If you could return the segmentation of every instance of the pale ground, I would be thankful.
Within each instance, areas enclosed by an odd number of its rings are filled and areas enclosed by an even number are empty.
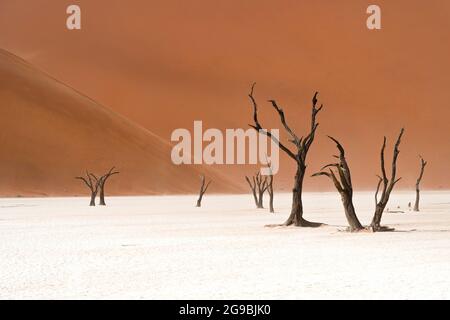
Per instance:
[[[86,198],[18,199],[0,199],[0,299],[39,298],[61,299],[111,298],[178,299],[295,299],[327,298],[385,299],[450,298],[450,192],[423,192],[422,213],[385,213],[383,223],[396,228],[398,232],[371,234],[367,233],[353,234],[338,231],[346,224],[339,197],[336,193],[304,194],[306,218],[330,224],[318,229],[280,228],[264,228],[265,224],[283,222],[289,213],[290,194],[276,195],[276,214],[254,209],[250,195],[234,196],[205,196],[203,209],[194,208],[195,196],[139,197],[107,198],[109,206],[90,208]],[[355,202],[363,223],[368,223],[373,209],[373,193],[358,193]],[[405,209],[408,202],[413,200],[414,193],[398,192],[391,197],[390,209],[400,205]]]

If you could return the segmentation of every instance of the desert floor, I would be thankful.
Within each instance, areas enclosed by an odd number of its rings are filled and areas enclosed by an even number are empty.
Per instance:
[[[284,228],[265,228],[266,224],[283,222],[289,214],[290,194],[275,195],[276,213],[255,209],[250,195],[228,196],[205,195],[203,208],[194,208],[196,196],[128,197],[107,198],[108,207],[88,207],[88,198],[0,199],[0,298],[7,299],[37,298],[64,299],[100,298],[105,299],[279,299],[324,298],[329,299],[350,298],[363,299],[384,298],[389,299],[450,298],[450,192],[423,192],[422,212],[415,213],[407,211],[407,203],[414,200],[414,192],[398,192],[393,194],[389,206],[392,211],[399,206],[406,213],[385,213],[382,223],[396,228],[397,232],[352,234],[338,231],[345,227],[345,219],[339,197],[336,193],[308,193],[304,195],[305,216],[310,220],[324,222],[329,226],[316,229]],[[362,223],[369,224],[374,205],[373,193],[357,193],[354,198]]]

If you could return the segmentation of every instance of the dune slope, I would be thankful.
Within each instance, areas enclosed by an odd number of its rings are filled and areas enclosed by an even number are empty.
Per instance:
[[[107,187],[110,194],[156,194],[197,192],[199,180],[198,175],[203,172],[214,180],[210,191],[221,192],[237,192],[238,188],[218,174],[205,167],[176,166],[171,163],[170,154],[170,144],[157,136],[115,113],[8,52],[0,50],[0,125],[2,129],[0,133],[0,195],[5,196],[71,195],[86,194],[87,190],[75,177],[88,169],[98,174],[105,172],[114,165],[122,174],[111,179]]]

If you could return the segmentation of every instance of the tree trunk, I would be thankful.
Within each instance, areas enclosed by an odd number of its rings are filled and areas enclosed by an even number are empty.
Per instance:
[[[371,223],[371,226],[374,231],[375,229],[375,231],[380,229],[380,225],[383,212],[384,212],[385,206],[379,205],[377,205],[376,208],[373,219]]]
[[[288,219],[284,224],[288,225],[294,224],[296,226],[302,226],[303,215],[302,192],[302,187],[304,175],[304,169],[303,171],[299,165],[295,177],[295,181],[293,191],[293,200],[292,204],[291,213]]]
[[[414,208],[413,210],[417,212],[421,210],[419,209],[420,195],[420,183],[423,177],[424,171],[427,164],[427,160],[426,162],[420,155],[421,165],[421,167],[420,174],[417,180],[416,185],[416,198]]]
[[[95,206],[95,202],[96,194],[92,193],[91,196],[90,202],[90,206]]]
[[[210,180],[206,185],[206,179],[204,175],[202,175],[200,176],[201,180],[201,185],[199,193],[199,197],[197,201],[196,207],[201,207],[201,205],[202,199],[207,190],[209,186],[212,181]]]
[[[257,208],[261,209],[264,208],[263,203],[263,199],[264,191],[259,190],[261,191],[259,191],[259,196],[257,206]]]
[[[105,199],[105,191],[104,193],[105,182],[103,182],[100,187],[100,194],[99,196],[100,200],[99,205],[104,206],[106,206]]]
[[[364,229],[357,217],[353,203],[353,202],[344,195],[341,195],[342,201],[344,206],[345,214],[347,220],[350,228],[350,231],[356,231]]]
[[[419,212],[420,193],[420,191],[419,184],[416,184],[416,198],[414,208],[413,210],[417,212]]]
[[[270,213],[274,213],[275,212],[274,209],[273,202],[274,204],[273,190],[270,194],[270,198],[269,203]]]
[[[86,177],[76,177],[74,178],[84,182],[91,192],[90,202],[89,206],[95,206],[95,199],[97,195],[99,188],[100,182],[95,175],[90,173],[86,170]]]
[[[295,177],[295,182],[293,192],[293,199],[291,213],[288,219],[284,224],[288,226],[292,225],[300,227],[319,227],[323,225],[322,223],[311,222],[304,219],[303,216],[302,190],[305,171],[306,167],[302,166],[299,163]]]

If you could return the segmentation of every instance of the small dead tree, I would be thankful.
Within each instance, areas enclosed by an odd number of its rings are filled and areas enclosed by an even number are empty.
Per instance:
[[[294,145],[296,151],[293,151],[283,144],[274,136],[270,132],[263,128],[258,119],[258,105],[254,97],[254,90],[255,84],[253,84],[250,92],[249,97],[253,106],[253,116],[254,124],[250,126],[260,133],[264,134],[275,142],[283,152],[296,162],[297,168],[294,181],[292,209],[290,215],[283,225],[284,226],[292,225],[302,227],[320,227],[323,223],[310,222],[303,218],[303,211],[302,194],[303,184],[306,168],[306,163],[308,152],[314,140],[316,131],[319,124],[316,121],[317,114],[322,110],[323,106],[317,107],[317,98],[318,92],[315,93],[312,99],[311,126],[309,133],[306,137],[298,137],[286,122],[284,111],[278,105],[275,100],[269,100],[272,106],[279,115],[280,121],[289,137],[289,141]]]
[[[273,206],[274,201],[274,197],[273,182],[273,175],[272,173],[268,176],[267,189],[269,196],[269,207],[270,213],[274,213],[274,204]]]
[[[259,209],[260,208],[264,208],[263,203],[263,198],[264,194],[268,187],[267,178],[267,177],[262,178],[262,175],[258,172],[253,176],[251,181],[247,176],[245,178],[250,187],[252,191],[256,207]]]
[[[97,179],[97,177],[87,171],[86,172],[86,177],[75,177],[75,179],[82,180],[90,190],[91,191],[90,206],[95,206],[95,199],[97,195],[101,181],[101,179]]]
[[[115,167],[112,167],[109,171],[109,172],[104,175],[99,179],[100,183],[99,188],[100,193],[99,196],[100,198],[99,205],[106,206],[105,199],[105,185],[108,179],[112,176],[121,173],[117,171],[114,171]]]
[[[200,176],[201,180],[201,185],[199,193],[199,197],[197,201],[196,207],[201,207],[201,204],[203,197],[212,181],[211,179],[206,185],[206,180],[204,175],[202,175]]]
[[[339,151],[339,156],[333,156],[339,160],[339,163],[335,163],[329,164],[323,167],[320,172],[314,174],[313,176],[326,176],[332,180],[341,197],[345,212],[345,215],[349,225],[349,230],[352,232],[364,229],[357,217],[353,203],[353,189],[350,170],[345,155],[345,151],[341,144],[334,137],[328,136],[336,145]],[[336,167],[337,174],[331,169]],[[328,172],[323,170],[328,169]]]
[[[379,181],[377,186],[376,197],[376,207],[375,211],[370,227],[374,232],[379,231],[386,231],[393,230],[386,227],[382,227],[380,226],[382,215],[389,200],[390,195],[397,182],[401,180],[401,178],[396,178],[397,168],[397,161],[399,153],[399,148],[401,141],[401,139],[404,133],[404,129],[402,128],[394,147],[392,163],[391,176],[389,180],[386,173],[385,163],[385,159],[386,137],[384,139],[380,155],[381,166],[381,170],[382,176],[379,176]],[[381,196],[378,201],[378,194],[380,190],[381,186]]]
[[[416,198],[414,208],[413,210],[417,212],[421,211],[420,210],[419,208],[420,196],[420,183],[423,177],[424,171],[427,164],[427,161],[426,161],[420,156],[419,155],[421,163],[421,168],[419,176],[416,182]]]
[[[266,160],[269,172],[269,174],[267,177],[267,191],[269,195],[269,207],[270,213],[274,213],[274,205],[273,207],[274,199],[273,180],[273,173],[270,160],[269,162],[266,155]]]

